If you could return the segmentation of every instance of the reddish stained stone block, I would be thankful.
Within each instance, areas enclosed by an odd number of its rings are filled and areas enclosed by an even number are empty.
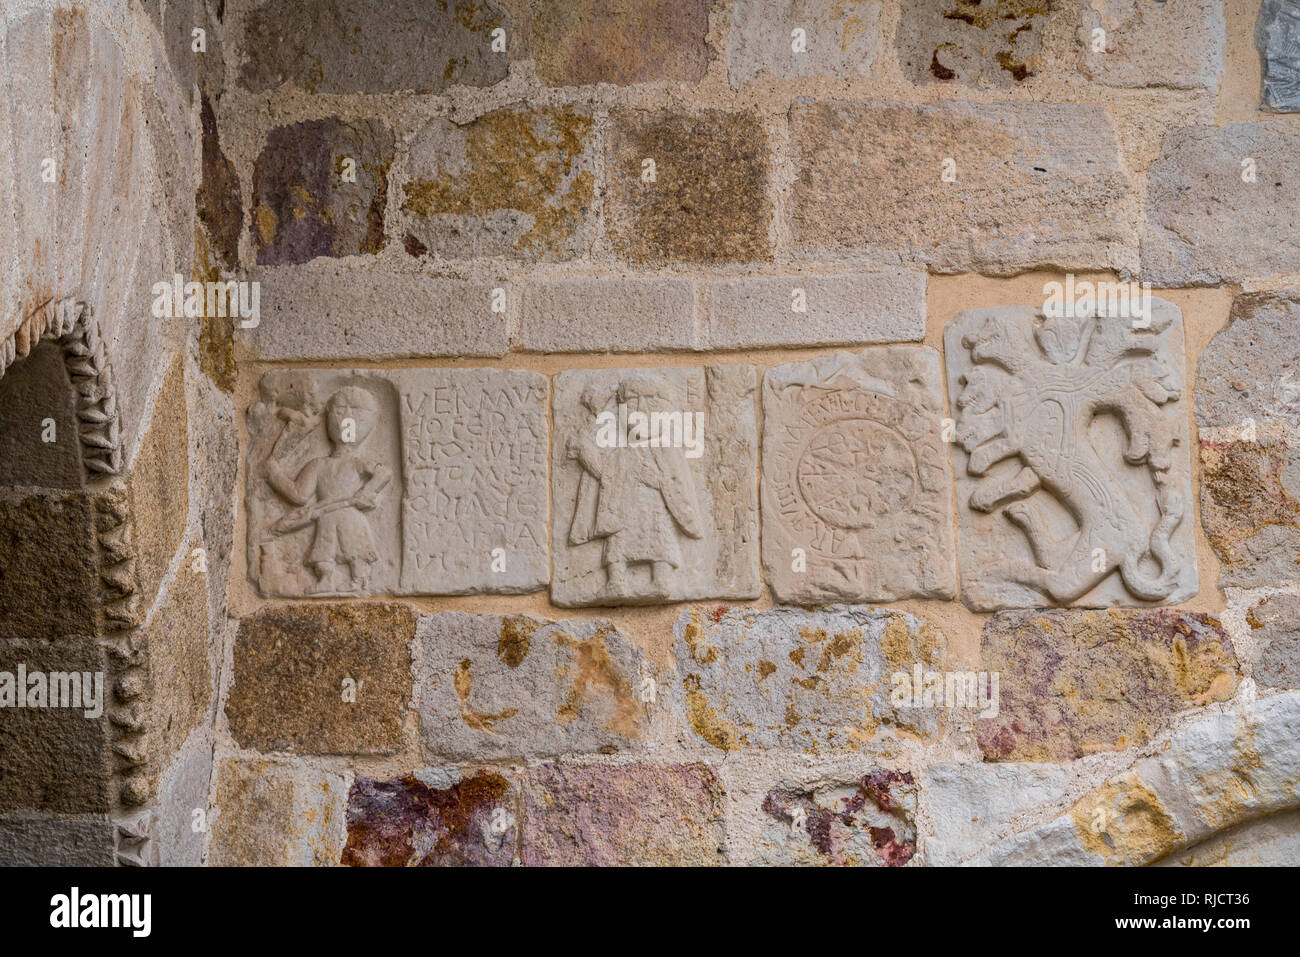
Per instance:
[[[849,785],[819,787],[814,789],[777,788],[767,792],[761,808],[770,817],[802,835],[826,864],[841,865],[904,866],[917,853],[915,819],[917,791],[912,774],[877,768]],[[791,851],[798,862],[807,862],[808,856],[799,846],[789,847],[793,834],[783,837],[769,833],[764,842],[763,855],[773,863],[789,863]]]

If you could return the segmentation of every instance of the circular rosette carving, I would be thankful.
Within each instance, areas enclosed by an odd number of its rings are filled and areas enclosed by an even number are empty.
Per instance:
[[[917,488],[916,461],[906,440],[892,429],[869,419],[852,419],[831,422],[812,434],[798,459],[796,473],[799,490],[809,509],[829,526],[849,530],[872,527],[888,516],[910,508]]]

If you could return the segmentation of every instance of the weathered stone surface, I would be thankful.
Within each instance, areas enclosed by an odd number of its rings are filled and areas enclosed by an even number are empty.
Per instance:
[[[9,368],[0,379],[0,486],[37,486],[47,488],[77,488],[84,482],[75,394],[67,372],[62,349],[57,343],[47,340],[34,347],[27,357]]]
[[[699,83],[716,54],[706,41],[709,28],[709,12],[716,0],[543,0],[532,5],[529,45],[539,79],[547,86],[573,86],[603,83],[626,85],[662,81]]]
[[[182,361],[178,358],[172,365],[156,398],[148,432],[132,465],[128,485],[129,510],[142,611],[150,606],[185,534],[189,507],[189,449],[187,405]]]
[[[756,372],[749,365],[678,368],[565,371],[554,377],[553,426],[552,602],[560,606],[638,604],[708,598],[757,598],[760,591],[757,556],[756,426],[753,399]]]
[[[882,3],[878,0],[851,0],[829,6],[812,0],[736,0],[728,45],[728,68],[731,85],[741,86],[765,74],[778,79],[802,77],[858,78],[870,76],[878,53]]]
[[[769,820],[755,854],[759,863],[783,866],[802,864],[847,866],[905,866],[916,853],[916,822],[917,789],[911,773],[877,769],[856,780],[832,781],[810,787],[778,785],[765,794],[761,809]]]
[[[508,68],[507,53],[492,51],[492,31],[504,28],[508,42],[513,31],[507,15],[494,0],[476,0],[472,3],[411,3],[406,0],[271,0],[244,16],[242,85],[257,93],[290,82],[312,93],[379,93],[405,91],[433,94],[454,86],[489,86],[505,78]]]
[[[1292,435],[1260,435],[1254,440],[1201,441],[1202,496],[1200,513],[1207,538],[1221,559],[1219,586],[1262,587],[1300,580],[1300,440]]]
[[[162,866],[197,866],[202,863],[204,831],[195,829],[195,811],[203,811],[203,823],[210,821],[209,792],[213,768],[211,742],[201,733],[192,736],[186,746],[161,776],[157,790],[157,802],[151,813],[151,840],[158,853],[158,863]]]
[[[1170,855],[1156,862],[1155,867],[1293,867],[1300,858],[1300,811],[1292,811],[1249,822],[1212,836],[1203,842]]]
[[[394,140],[392,132],[381,120],[342,120],[332,117],[272,128],[254,169],[252,223],[259,265],[287,265],[306,262],[321,255],[336,257],[378,253],[385,245],[384,211],[387,198],[389,168],[393,160]]]
[[[115,864],[114,847],[114,825],[105,818],[80,818],[0,817],[0,866],[65,867],[111,867]]]
[[[235,643],[233,681],[225,708],[232,735],[240,747],[305,754],[388,754],[404,746],[403,722],[411,692],[409,647],[415,633],[416,614],[403,604],[345,603],[341,604],[270,607],[241,622]]]
[[[517,799],[515,788],[499,772],[486,770],[462,775],[454,771],[445,782],[440,774],[411,774],[390,781],[357,776],[350,789],[346,815],[348,834],[341,861],[347,866],[509,866],[515,859],[519,830],[514,811]]]
[[[1031,0],[904,0],[897,36],[898,56],[905,75],[915,83],[954,82],[967,86],[1004,88],[1017,86],[1042,71],[1042,38],[1053,9],[1053,3]]]
[[[473,282],[403,273],[347,270],[327,259],[318,259],[308,266],[259,269],[252,275],[261,285],[261,317],[257,327],[236,329],[234,335],[247,344],[263,359],[334,359],[504,355],[509,347],[506,316],[493,311],[494,290],[501,289],[507,298],[515,293],[509,283]]]
[[[243,226],[243,214],[239,179],[233,165],[222,150],[214,110],[206,94],[201,96],[201,180],[194,201],[197,218],[206,230],[223,267],[231,271],[239,266],[238,245]]]
[[[654,697],[643,690],[644,678],[653,679],[653,670],[627,636],[603,620],[546,621],[522,616],[477,615],[447,612],[421,618],[414,650],[415,706],[420,714],[422,740],[427,753],[453,760],[553,757],[568,754],[637,750],[648,731]]]
[[[105,813],[114,807],[110,781],[114,760],[110,751],[111,727],[107,711],[111,694],[104,653],[89,637],[50,641],[17,639],[0,641],[0,812],[23,808],[57,814]],[[18,707],[18,693],[23,693],[24,707]],[[62,706],[52,706],[56,698]]]
[[[407,252],[428,251],[452,260],[493,255],[525,260],[560,261],[581,257],[589,250],[596,226],[597,197],[592,133],[595,121],[589,110],[568,105],[533,109],[505,108],[489,112],[462,126],[437,117],[414,139],[409,156],[410,179],[402,184],[401,209],[405,213]]]
[[[934,832],[924,844],[926,866],[953,866],[1003,835],[1016,816],[1057,801],[1065,796],[1071,776],[1069,768],[1044,764],[937,764],[927,769],[921,782]]]
[[[722,863],[723,826],[720,788],[714,771],[703,763],[657,766],[636,764],[615,766],[545,765],[529,770],[524,782],[524,822],[520,855],[523,865],[574,866],[643,865],[701,866]]]
[[[654,112],[618,111],[611,116],[608,158],[609,195],[607,228],[611,244],[621,257],[635,263],[674,262],[710,263],[770,260],[772,248],[769,230],[773,212],[767,195],[768,147],[761,120],[754,113],[707,110],[695,114],[662,109]],[[653,181],[647,181],[651,169],[644,161],[653,160]]]
[[[1291,226],[1300,214],[1300,199],[1292,185],[1300,175],[1300,133],[1286,122],[1229,124],[1223,127],[1198,126],[1176,129],[1165,136],[1160,156],[1148,169],[1147,220],[1141,240],[1142,278],[1157,286],[1210,285],[1242,279],[1300,272],[1300,237]]]
[[[1049,604],[1103,605],[1183,602],[1198,589],[1186,408],[1183,394],[1184,344],[1181,311],[1170,302],[1151,298],[1149,315],[1127,318],[1114,315],[1046,319],[1038,308],[1013,306],[962,312],[945,327],[945,351],[955,422],[953,457],[957,486],[962,596],[969,608],[982,611]]]
[[[985,761],[1066,761],[1094,753],[1144,745],[1157,736],[1166,720],[1180,711],[1231,698],[1238,682],[1239,666],[1232,644],[1218,620],[1204,614],[1166,610],[1134,610],[1082,611],[1048,609],[1000,613],[987,620],[981,640],[981,669],[999,675],[999,713],[976,721],[976,735]]]
[[[192,460],[195,472],[204,477],[199,486],[198,518],[209,590],[208,620],[216,632],[226,623],[227,591],[233,554],[234,525],[243,506],[238,504],[237,473],[239,462],[239,438],[232,401],[218,386],[199,377],[195,382],[195,398],[191,423],[194,441]],[[195,556],[190,552],[191,568]]]
[[[20,491],[6,491],[0,498],[0,635],[39,638],[74,634],[91,635],[97,633],[100,601],[95,534],[95,511],[92,497],[82,493],[52,493],[30,494]]]
[[[1261,108],[1279,113],[1300,111],[1300,10],[1292,0],[1263,0],[1256,26],[1255,41],[1261,55],[1263,86]]]
[[[215,866],[327,866],[339,863],[346,838],[345,811],[348,787],[343,775],[257,759],[249,761],[226,756],[218,764],[218,777],[207,864]]]
[[[523,296],[522,347],[536,352],[646,352],[697,349],[694,313],[694,290],[688,281],[676,279],[641,278],[534,281],[525,288]]]
[[[1176,3],[1152,3],[1147,0],[1110,0],[1103,4],[1082,7],[1078,38],[1081,49],[1078,62],[1083,75],[1106,86],[1126,88],[1163,87],[1184,90],[1217,90],[1222,75],[1225,32],[1223,0],[1186,0]]]
[[[1256,648],[1253,658],[1252,676],[1259,686],[1273,688],[1300,689],[1300,595],[1281,593],[1265,597],[1249,609],[1247,616]]]
[[[1228,325],[1212,339],[1197,359],[1196,392],[1196,417],[1199,428],[1225,427],[1247,431],[1253,426],[1282,423],[1300,430],[1300,292],[1271,292],[1240,295],[1234,299]]]
[[[937,629],[906,613],[844,606],[817,612],[782,607],[763,612],[732,610],[720,605],[711,611],[697,607],[682,613],[674,629],[674,649],[683,690],[686,722],[698,738],[722,751],[788,747],[811,752],[832,751],[883,752],[903,739],[931,738],[939,728],[938,709],[895,705],[891,700],[891,673],[911,675],[914,667],[942,667],[947,641]]]
[[[789,346],[793,347],[866,344],[924,339],[926,274],[914,271],[885,271],[828,277],[799,276],[724,280],[712,284],[708,343],[715,349]]]
[[[803,604],[831,601],[886,601],[906,597],[955,598],[956,588],[952,535],[951,486],[941,432],[942,391],[938,352],[924,347],[900,346],[854,354],[845,353],[769,368],[764,376],[763,495],[763,563],[765,576],[778,601]]]
[[[972,270],[1002,275],[1045,265],[1079,268],[1135,269],[1137,212],[1110,119],[1102,107],[1067,105],[818,101],[796,103],[789,114],[795,177],[788,215],[796,251],[816,255],[854,253],[876,263],[921,263],[944,272]],[[944,182],[945,169],[956,179]]]

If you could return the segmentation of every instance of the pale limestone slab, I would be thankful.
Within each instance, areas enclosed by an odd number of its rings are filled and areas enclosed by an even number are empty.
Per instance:
[[[1196,595],[1197,579],[1182,319],[1177,305],[1154,298],[1149,318],[1045,319],[1035,306],[1011,306],[962,312],[945,327],[945,348],[954,430],[953,458],[959,524],[959,558],[963,600],[974,610],[1061,605],[1090,606],[1176,604]]]
[[[552,602],[562,606],[640,604],[713,598],[757,598],[760,591],[757,550],[757,439],[754,404],[755,372],[752,366],[734,366],[566,371],[554,378],[553,428]],[[632,445],[646,437],[637,431],[638,414],[646,415],[646,425],[681,422],[681,431],[655,431],[660,446]]]
[[[920,346],[896,346],[859,353],[841,353],[768,369],[763,380],[763,563],[765,575],[778,601],[803,604],[833,601],[884,601],[910,597],[952,599],[956,593],[951,510],[951,484],[942,437],[943,405],[939,356],[935,350]]]
[[[620,352],[687,350],[696,349],[694,293],[690,282],[681,279],[625,277],[536,281],[525,286],[523,297],[521,343],[525,350],[549,353],[607,351]]]
[[[787,80],[798,77],[869,77],[878,54],[882,5],[880,0],[852,0],[828,5],[814,0],[736,0],[728,43],[728,69],[731,85],[738,87],[765,75],[778,80]]]

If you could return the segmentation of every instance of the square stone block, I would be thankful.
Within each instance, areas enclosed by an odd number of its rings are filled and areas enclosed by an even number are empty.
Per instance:
[[[1037,307],[1015,306],[966,311],[954,318],[945,329],[945,351],[955,426],[953,450],[959,517],[959,562],[964,603],[978,611],[1049,605],[1107,606],[1182,603],[1197,593],[1194,500],[1191,494],[1184,344],[1181,311],[1172,303],[1152,298],[1150,315],[1129,317],[1046,318]]]
[[[770,368],[764,376],[763,492],[763,567],[777,600],[802,604],[832,601],[886,601],[905,597],[954,598],[957,578],[952,555],[951,485],[942,438],[942,394],[939,353],[927,347],[897,346],[856,354],[842,353]]]
[[[713,598],[757,598],[760,591],[757,556],[756,424],[753,400],[756,378],[753,366],[566,371],[555,376],[553,403],[552,601],[559,606],[640,604]]]

